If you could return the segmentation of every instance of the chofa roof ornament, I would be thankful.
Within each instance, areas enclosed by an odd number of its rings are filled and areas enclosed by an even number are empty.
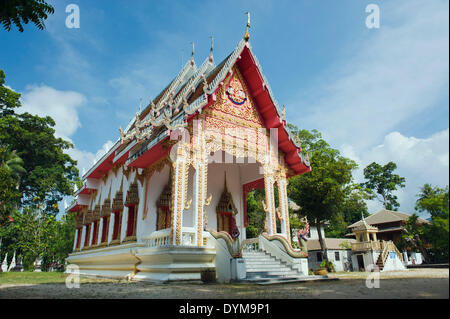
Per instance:
[[[245,14],[247,14],[248,21],[247,22],[246,30],[244,36],[245,41],[248,41],[250,36],[249,34],[250,22],[250,12],[245,12]]]

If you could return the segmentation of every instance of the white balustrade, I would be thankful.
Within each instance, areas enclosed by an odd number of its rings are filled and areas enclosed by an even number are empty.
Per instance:
[[[146,247],[152,248],[153,247],[166,247],[172,245],[171,238],[171,228],[156,231],[147,236],[143,237],[142,240],[146,243]],[[192,227],[182,227],[182,246],[196,246],[195,238],[196,230]],[[214,247],[214,243],[213,238],[208,232],[203,232],[203,237],[207,247]]]

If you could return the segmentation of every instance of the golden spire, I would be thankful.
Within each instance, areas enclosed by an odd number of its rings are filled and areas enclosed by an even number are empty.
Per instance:
[[[194,58],[195,50],[195,46],[194,42],[191,42],[192,47],[191,56],[190,63],[192,68],[193,66],[194,68],[195,62]]]
[[[250,12],[245,12],[245,14],[247,14],[248,19],[246,29],[244,36],[244,38],[247,42],[249,40],[250,34],[249,36],[250,20]]]
[[[213,62],[213,58],[214,42],[214,37],[212,36],[208,37],[211,39],[211,43],[210,52],[209,58],[210,62]]]

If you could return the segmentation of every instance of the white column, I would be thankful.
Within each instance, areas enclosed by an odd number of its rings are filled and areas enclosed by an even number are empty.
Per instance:
[[[265,201],[266,208],[266,212],[267,228],[268,234],[271,236],[275,234],[276,234],[276,223],[274,195],[274,186],[273,188],[274,180],[273,175],[265,173],[264,179],[265,187],[265,193],[266,203]]]
[[[279,201],[280,213],[282,217],[281,231],[288,241],[289,243],[291,240],[290,228],[289,217],[289,212],[287,194],[287,180],[284,171],[282,171],[279,176],[278,183]]]
[[[93,237],[94,229],[94,223],[93,221],[90,225],[89,240],[89,246],[92,246]]]
[[[99,220],[98,232],[97,237],[97,243],[100,244],[101,244],[102,233],[103,227],[103,220],[102,216]]]
[[[111,213],[109,219],[109,226],[107,242],[108,244],[112,241],[113,231],[114,229],[115,213]]]
[[[126,236],[127,227],[128,215],[128,207],[125,206],[123,210],[122,223],[122,225],[119,238],[121,243],[125,238]]]
[[[172,243],[175,245],[182,245],[182,224],[184,205],[185,205],[188,179],[189,166],[186,157],[185,151],[181,145],[177,150],[177,157],[175,161],[175,175],[173,188],[174,204],[173,210],[172,229]]]
[[[76,228],[74,239],[73,250],[74,252],[76,249],[77,240],[80,235],[79,232],[80,234],[80,229],[78,228]]]
[[[86,234],[86,227],[87,226],[83,225],[82,229],[81,238],[80,249],[81,251],[84,247],[85,238]]]

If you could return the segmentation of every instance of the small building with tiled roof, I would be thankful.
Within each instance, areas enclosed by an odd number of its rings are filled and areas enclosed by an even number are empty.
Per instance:
[[[401,212],[383,209],[365,218],[364,219],[367,224],[374,227],[378,228],[376,235],[379,240],[392,240],[396,244],[400,241],[401,235],[408,220],[411,215]],[[345,236],[351,238],[355,238],[354,230],[363,225],[363,221],[361,220],[348,226],[350,233]],[[429,223],[430,222],[422,218],[418,218],[418,223],[423,224]]]

